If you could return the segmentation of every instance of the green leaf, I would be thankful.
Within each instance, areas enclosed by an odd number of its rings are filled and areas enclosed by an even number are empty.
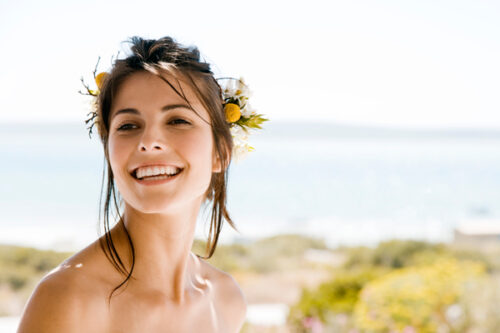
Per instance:
[[[239,122],[242,125],[250,128],[259,129],[263,129],[260,125],[264,122],[269,120],[263,117],[259,114],[252,116],[248,118],[242,117]]]

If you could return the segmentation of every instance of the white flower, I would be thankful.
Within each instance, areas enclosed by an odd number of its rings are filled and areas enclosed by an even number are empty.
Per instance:
[[[225,98],[230,97],[232,97],[236,95],[236,92],[239,88],[238,84],[236,80],[227,80],[224,87],[223,91],[224,95]]]
[[[239,126],[234,126],[230,128],[233,139],[233,159],[236,161],[243,159],[251,149],[248,143],[248,134]]]
[[[248,86],[245,85],[244,82],[240,82],[239,80],[238,90],[240,90],[240,95],[246,96],[247,98],[251,97],[252,93],[248,87]]]
[[[232,155],[233,153],[233,159],[237,162],[241,161],[244,157],[245,158],[250,150],[250,146],[246,143],[240,142],[239,143],[234,145]]]
[[[223,91],[223,98],[225,99],[235,96],[235,92],[237,91],[230,88],[225,88]]]
[[[245,107],[241,110],[242,116],[246,117],[244,118],[249,118],[251,116],[256,114],[255,110],[251,107],[249,103],[247,102]]]
[[[239,126],[235,125],[230,128],[231,133],[233,138],[233,141],[242,142],[246,142],[248,139],[248,134]]]
[[[241,77],[240,80],[227,80],[227,81],[223,90],[223,95],[224,99],[232,97],[238,99],[240,103],[240,105],[244,105],[246,101],[250,97],[252,93],[249,89],[244,83]]]

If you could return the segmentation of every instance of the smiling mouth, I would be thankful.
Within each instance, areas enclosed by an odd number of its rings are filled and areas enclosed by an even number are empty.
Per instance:
[[[146,176],[140,177],[142,178],[137,177],[137,170],[131,173],[132,177],[133,177],[138,180],[157,180],[166,179],[174,177],[182,172],[185,169],[178,169],[178,171],[176,173],[172,174],[168,174],[164,173],[160,174]]]

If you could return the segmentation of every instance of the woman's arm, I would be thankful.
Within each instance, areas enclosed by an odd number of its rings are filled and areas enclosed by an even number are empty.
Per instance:
[[[225,305],[225,314],[226,320],[228,324],[227,326],[231,332],[235,332],[235,333],[240,331],[246,319],[247,303],[243,293],[235,279],[230,275],[224,272],[223,276],[222,281],[224,287],[222,288],[223,292],[221,296],[221,300]]]
[[[68,276],[64,274],[53,273],[43,279],[36,287],[33,293],[25,306],[17,333],[63,333],[104,332],[103,322],[97,319],[103,316],[97,312],[95,307],[93,307],[92,296],[74,279],[68,279]]]

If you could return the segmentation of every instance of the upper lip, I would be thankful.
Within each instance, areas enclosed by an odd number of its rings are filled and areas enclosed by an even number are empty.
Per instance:
[[[133,168],[130,172],[132,175],[135,174],[135,173],[138,168],[145,167],[164,166],[172,166],[182,170],[183,169],[179,166],[171,163],[163,162],[148,162],[139,165]]]

